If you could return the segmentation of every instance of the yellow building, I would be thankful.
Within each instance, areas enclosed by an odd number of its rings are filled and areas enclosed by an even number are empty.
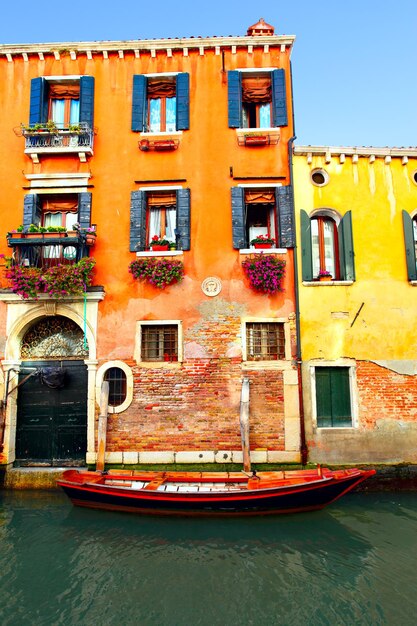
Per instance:
[[[296,146],[294,150],[293,164],[297,229],[300,336],[305,434],[305,443],[310,461],[330,463],[392,463],[417,461],[417,284],[416,257],[417,227],[417,149],[361,148]]]

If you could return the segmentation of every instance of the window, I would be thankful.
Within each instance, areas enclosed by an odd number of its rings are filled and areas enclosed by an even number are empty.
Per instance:
[[[64,195],[60,195],[42,196],[42,206],[41,225],[45,227],[64,227],[68,230],[72,230],[74,226],[78,221],[78,196],[74,194]],[[77,252],[75,246],[67,246],[54,245],[42,247],[43,259],[60,259],[75,260]]]
[[[143,324],[141,328],[141,361],[156,361],[167,362],[178,361],[178,324],[150,325]]]
[[[288,125],[286,98],[285,71],[281,69],[274,70],[234,70],[228,72],[228,98],[229,128],[266,128],[284,126]]]
[[[406,256],[406,260],[408,280],[413,281],[417,281],[417,215],[411,217],[404,209],[402,213]]]
[[[260,235],[266,235],[275,240],[275,247],[294,247],[293,207],[292,186],[268,187],[232,187],[232,213],[233,247],[237,249],[244,249],[248,248],[251,240]]]
[[[119,407],[125,402],[127,395],[127,377],[125,372],[120,367],[111,367],[105,371],[103,380],[109,382],[109,405],[113,407]]]
[[[316,398],[316,405],[317,425],[319,428],[328,427],[352,427],[352,415],[349,367],[315,367],[315,374]]]
[[[130,251],[142,251],[148,249],[153,237],[163,238],[175,244],[179,250],[190,250],[190,189],[157,188],[150,188],[132,192],[131,197],[131,216]]]
[[[322,186],[326,185],[329,181],[329,176],[327,172],[325,170],[321,169],[316,169],[311,172],[311,180],[314,185],[318,186]]]
[[[72,77],[39,77],[31,80],[31,92],[29,125],[53,121],[59,129],[67,128],[72,124],[85,123],[91,130],[93,126],[94,102],[94,77],[90,76]]]
[[[132,115],[132,131],[137,132],[171,132],[189,129],[189,73],[180,73],[179,74],[139,75],[134,75],[133,80]]]
[[[280,360],[285,359],[285,336],[283,323],[269,322],[246,322],[246,358],[251,361],[266,360]]]
[[[318,278],[320,271],[329,271],[335,280],[355,281],[354,258],[351,211],[349,211],[341,218],[336,212],[330,209],[324,209],[314,213],[311,217],[304,211],[300,210],[302,254],[302,277],[304,281],[311,281]]]

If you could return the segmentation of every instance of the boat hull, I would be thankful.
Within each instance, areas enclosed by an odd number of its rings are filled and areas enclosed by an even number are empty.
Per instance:
[[[131,490],[124,487],[113,487],[102,484],[87,483],[79,484],[64,479],[58,482],[74,505],[86,507],[143,514],[174,515],[213,515],[217,516],[258,515],[292,513],[321,509],[341,497],[375,472],[371,470],[365,471],[358,470],[339,479],[327,477],[302,484],[294,484],[263,488],[249,488],[234,492],[171,493],[167,492],[141,490]]]

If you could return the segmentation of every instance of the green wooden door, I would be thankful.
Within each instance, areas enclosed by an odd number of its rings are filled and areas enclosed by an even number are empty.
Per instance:
[[[18,389],[16,447],[16,462],[20,465],[30,464],[39,465],[79,465],[85,463],[85,458],[87,443],[87,367],[80,361],[31,362],[22,363],[19,383],[27,374],[29,368],[41,368],[62,366],[65,370],[64,387],[60,389],[53,389],[41,383],[38,377],[30,378]]]
[[[349,367],[315,367],[316,391],[317,421],[318,427],[347,427],[352,426],[351,403],[350,398]]]

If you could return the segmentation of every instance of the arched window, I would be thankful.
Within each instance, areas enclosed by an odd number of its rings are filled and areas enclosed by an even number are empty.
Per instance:
[[[113,407],[117,407],[123,404],[126,399],[127,393],[127,378],[125,373],[120,367],[111,367],[105,372],[103,380],[109,382],[109,405]]]
[[[311,239],[312,253],[313,277],[319,276],[319,272],[328,271],[334,279],[340,279],[339,264],[339,253],[337,224],[333,218],[320,215],[311,219]]]
[[[131,405],[133,398],[133,376],[131,368],[122,361],[114,360],[106,363],[98,368],[96,380],[96,402],[100,405],[101,397],[101,388],[103,380],[109,382],[109,413],[120,413],[124,411]]]

